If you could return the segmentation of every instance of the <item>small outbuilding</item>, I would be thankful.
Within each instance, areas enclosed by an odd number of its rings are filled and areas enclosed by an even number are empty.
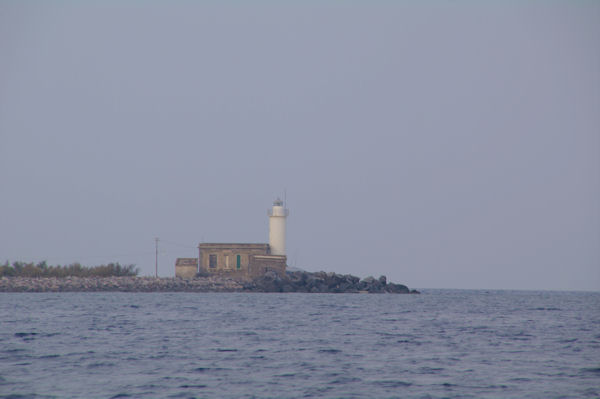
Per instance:
[[[198,258],[177,258],[175,266],[175,273],[176,277],[187,278],[193,278],[197,275],[198,269]]]

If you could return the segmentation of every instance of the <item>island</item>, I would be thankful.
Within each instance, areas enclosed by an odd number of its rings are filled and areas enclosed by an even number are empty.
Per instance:
[[[405,285],[388,282],[386,276],[360,278],[352,275],[329,272],[310,272],[299,270],[286,270],[284,274],[268,271],[260,276],[245,279],[228,276],[197,273],[193,278],[169,277],[143,277],[137,276],[139,270],[132,265],[122,266],[117,263],[92,267],[87,267],[76,264],[65,266],[49,266],[44,262],[36,264],[31,263],[15,262],[11,265],[7,263],[0,267],[0,292],[176,292],[214,292],[329,293],[380,293],[401,294],[418,293],[418,290],[411,290]]]

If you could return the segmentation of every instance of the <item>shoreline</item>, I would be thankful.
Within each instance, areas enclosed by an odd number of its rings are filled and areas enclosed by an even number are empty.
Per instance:
[[[274,274],[267,274],[254,280],[242,281],[223,276],[206,276],[189,279],[174,277],[80,277],[73,276],[65,277],[9,277],[5,276],[0,278],[0,292],[28,292],[32,293],[55,292],[196,292],[200,293],[215,292],[282,292],[323,293],[419,293],[415,290],[409,290],[405,285],[388,283],[383,275],[378,279],[370,277],[361,280],[354,276],[320,272],[315,273],[301,272],[290,272],[283,278]]]

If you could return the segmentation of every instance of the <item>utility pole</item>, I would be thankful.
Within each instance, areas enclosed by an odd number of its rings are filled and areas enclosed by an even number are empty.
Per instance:
[[[158,275],[158,243],[159,239],[157,236],[155,239],[155,276],[157,279]]]

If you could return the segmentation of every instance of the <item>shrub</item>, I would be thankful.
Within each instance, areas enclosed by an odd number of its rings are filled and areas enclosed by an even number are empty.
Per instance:
[[[0,277],[66,277],[70,276],[85,277],[101,277],[124,276],[137,276],[139,271],[134,264],[124,265],[117,263],[88,267],[82,265],[78,263],[62,266],[61,265],[51,266],[47,265],[46,261],[39,262],[38,264],[15,261],[11,266],[7,260],[4,265],[0,266]]]

